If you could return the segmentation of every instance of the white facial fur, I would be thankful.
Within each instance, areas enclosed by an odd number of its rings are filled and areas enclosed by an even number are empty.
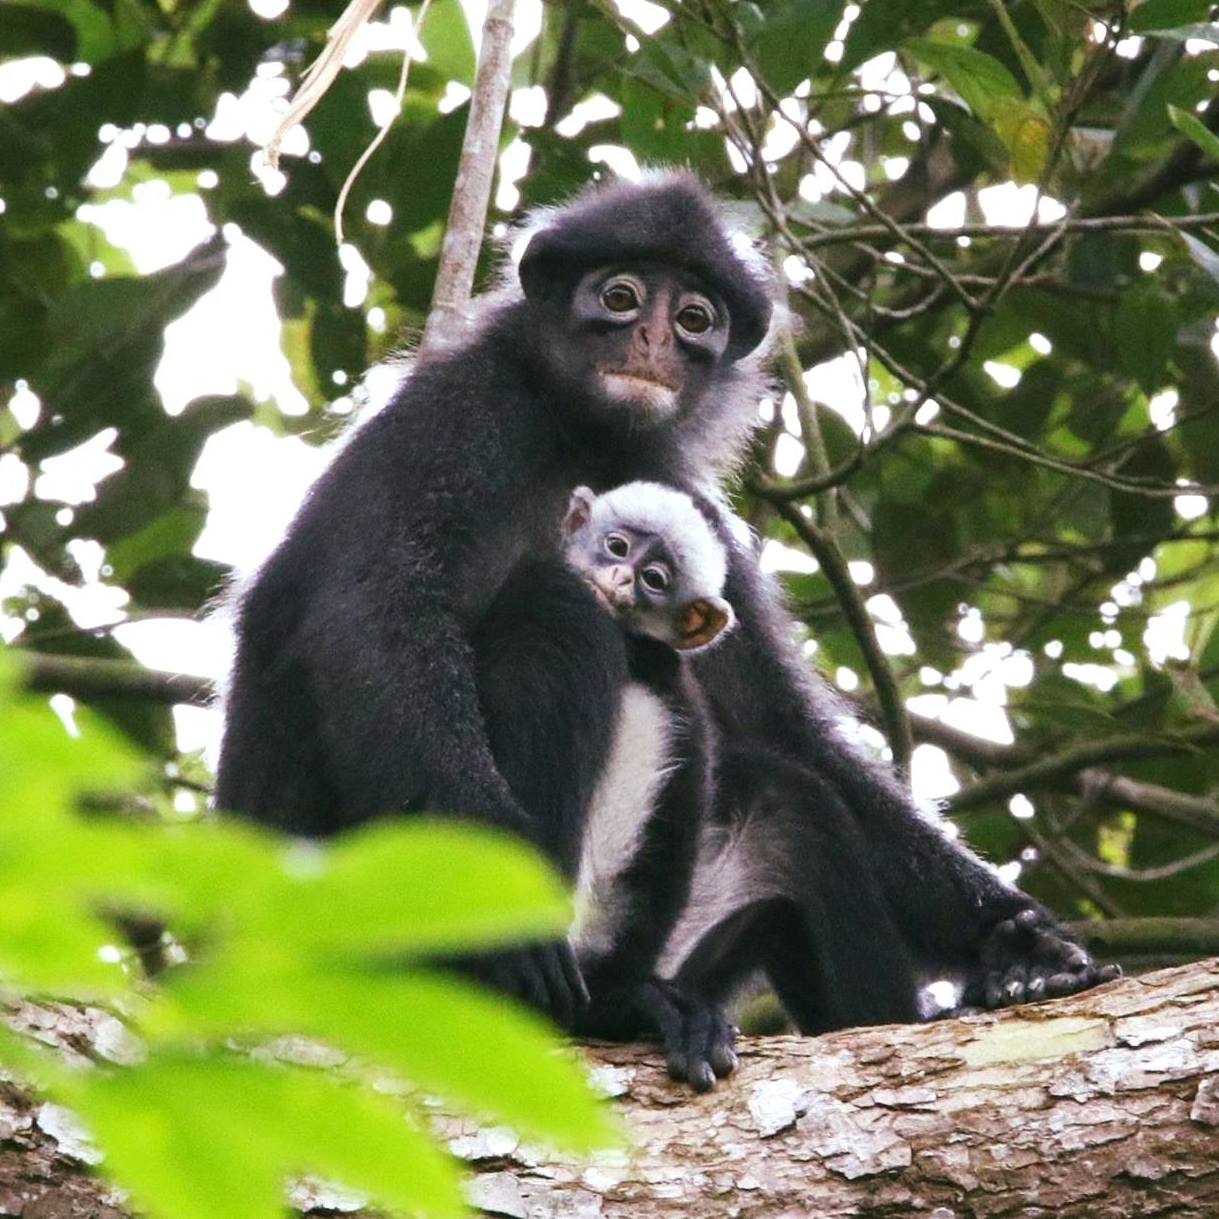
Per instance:
[[[606,397],[612,401],[636,406],[655,418],[664,418],[672,414],[678,404],[678,395],[676,391],[653,381],[638,377],[615,373],[602,373],[600,377],[601,386]]]

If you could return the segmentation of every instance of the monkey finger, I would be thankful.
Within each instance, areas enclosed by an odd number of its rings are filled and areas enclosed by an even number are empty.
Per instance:
[[[566,941],[559,943],[559,962],[563,973],[564,981],[572,997],[577,1013],[586,1009],[592,1000],[574,951]]]
[[[679,1083],[687,1079],[687,1069],[682,1014],[663,984],[653,981],[642,986],[640,993],[640,1004],[654,1023],[665,1051],[667,1072],[670,1078]]]
[[[694,1002],[687,1013],[685,1034],[687,1046],[687,1080],[695,1090],[701,1092],[709,1090],[714,1084],[717,1075],[712,1064],[713,1048],[715,1037],[714,1010],[707,1005]]]
[[[689,1057],[687,1061],[686,1079],[690,1086],[697,1092],[702,1093],[710,1090],[714,1085],[716,1078],[715,1074],[710,1063],[701,1057]]]
[[[1108,964],[1098,968],[1097,973],[1097,979],[1098,983],[1103,983],[1115,980],[1122,977],[1124,972],[1123,967],[1119,964]]]
[[[709,1040],[708,1060],[716,1076],[724,1079],[735,1070],[739,1062],[735,1049],[735,1029],[717,1009],[713,1014],[711,1036]]]
[[[1093,967],[1093,963],[1086,950],[1080,946],[1069,941],[1064,941],[1061,956],[1063,967],[1068,971],[1074,973],[1084,973]]]
[[[1077,976],[1064,972],[1057,972],[1046,979],[1046,993],[1053,997],[1060,997],[1073,993],[1081,988]]]
[[[1003,978],[1001,974],[993,973],[988,975],[985,981],[983,1002],[985,1007],[989,1009],[997,1008],[1003,1005]]]
[[[547,993],[546,1009],[561,1026],[570,1028],[574,1020],[578,1004],[575,985],[572,980],[573,970],[578,981],[579,991],[587,998],[587,992],[573,962],[569,965],[570,949],[565,942],[540,945],[536,950],[538,965]]]
[[[512,963],[513,976],[511,989],[518,997],[540,1011],[548,1012],[551,1006],[549,993],[544,973],[530,948],[513,953],[515,959]]]

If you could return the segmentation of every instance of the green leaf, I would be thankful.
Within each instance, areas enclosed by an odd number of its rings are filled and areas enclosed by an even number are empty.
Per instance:
[[[427,52],[427,65],[448,79],[468,86],[473,84],[476,65],[474,49],[467,18],[459,0],[433,0],[425,19],[421,41]]]
[[[1176,342],[1177,316],[1174,302],[1163,294],[1149,277],[1137,281],[1124,291],[1114,317],[1114,333],[1118,357],[1124,368],[1137,379],[1144,392],[1151,394],[1163,386],[1168,362]]]
[[[655,38],[644,40],[639,52],[626,62],[625,70],[670,97],[693,103],[697,101],[709,80],[709,65],[695,56],[680,44]]]
[[[1014,76],[1000,61],[971,47],[919,38],[908,41],[906,47],[917,59],[940,72],[975,114],[984,121],[992,124],[1014,101],[1024,103],[1024,94]]]
[[[161,1054],[140,1066],[84,1079],[69,1101],[88,1123],[106,1153],[106,1173],[133,1192],[144,1208],[164,1219],[279,1219],[283,1212],[282,1186],[287,1175],[309,1171],[373,1194],[379,1203],[435,1216],[464,1214],[453,1164],[386,1099],[317,1073],[220,1055],[200,1056]]]
[[[47,825],[49,818],[67,809],[81,789],[118,788],[133,781],[139,770],[134,755],[89,714],[77,712],[76,720],[80,735],[70,736],[49,705],[33,700],[5,701],[5,686],[10,691],[20,666],[15,653],[0,649],[0,702],[4,721],[0,741],[0,826],[7,827],[20,824]]]
[[[1219,137],[1207,127],[1193,114],[1171,104],[1167,107],[1171,123],[1206,154],[1213,158],[1219,158]]]
[[[113,580],[124,585],[136,571],[146,564],[188,551],[198,537],[203,522],[200,512],[193,508],[179,507],[170,510],[155,518],[143,528],[107,546],[107,560],[113,571]]]
[[[1127,29],[1130,34],[1137,34],[1176,28],[1194,22],[1203,22],[1209,17],[1212,7],[1211,0],[1146,0],[1134,8],[1128,16]]]
[[[1050,124],[1036,108],[1027,104],[1007,106],[995,117],[993,127],[1010,153],[1012,174],[1018,182],[1035,182],[1040,179],[1048,160],[1052,130]]]
[[[1000,61],[971,47],[925,39],[913,39],[906,46],[916,58],[940,72],[977,118],[986,123],[1000,138],[1009,155],[1013,176],[1020,181],[1035,181],[1041,176],[1048,158],[1051,127],[1041,111],[1026,101],[1017,80]]]
[[[628,78],[623,84],[621,126],[624,141],[639,158],[654,162],[684,162],[708,169],[723,163],[723,136],[718,132],[692,130],[687,127],[694,120],[695,108],[692,103],[677,100],[637,78]]]
[[[74,903],[57,900],[61,895],[24,883],[0,887],[0,977],[28,993],[112,996],[128,989],[127,979],[116,960],[103,960],[98,951],[116,941],[115,930],[83,910],[73,909]],[[0,857],[7,871],[21,869],[22,855],[10,853],[7,843],[0,840]]]
[[[868,0],[848,31],[840,67],[843,72],[849,71],[880,52],[890,50],[904,43],[910,35],[926,30],[941,18],[960,9],[959,0]]]
[[[460,1104],[463,1108],[572,1148],[599,1146],[614,1136],[613,1124],[589,1092],[585,1075],[571,1054],[556,1050],[549,1028],[534,1014],[458,980],[393,964],[377,971],[350,969],[332,963],[316,969],[290,954],[271,966],[238,954],[168,976],[163,1004],[149,1016],[149,1028],[169,1035],[306,1034],[389,1068],[410,1083]]]
[[[66,64],[75,60],[77,48],[76,30],[70,21],[55,13],[30,5],[8,2],[0,6],[0,47],[5,57],[44,55]]]
[[[315,950],[434,952],[464,947],[527,940],[562,934],[571,918],[570,898],[543,859],[516,837],[465,823],[416,819],[378,822],[324,849],[286,875],[284,884],[251,912],[242,936],[289,936],[295,944]]]
[[[845,7],[843,0],[782,0],[767,5],[764,17],[750,41],[762,79],[780,94],[787,94],[803,79],[814,74]]]

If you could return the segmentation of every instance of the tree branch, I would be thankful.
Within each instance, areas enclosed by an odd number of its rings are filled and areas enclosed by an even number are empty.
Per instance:
[[[913,744],[909,717],[894,675],[877,637],[875,628],[858,587],[851,577],[847,563],[836,543],[788,501],[776,498],[771,501],[775,509],[803,541],[822,568],[842,605],[843,611],[863,653],[881,710],[881,714],[895,766],[903,775],[908,775]]]
[[[1164,217],[1154,215],[1141,217],[1132,215],[1069,218],[1053,222],[1039,222],[1019,226],[979,223],[942,227],[922,223],[901,225],[900,232],[919,237],[955,241],[961,238],[1015,240],[1037,235],[1051,235],[1060,230],[1075,233],[1118,232],[1157,232],[1169,235],[1175,230],[1190,231],[1219,225],[1219,211],[1192,215]],[[802,244],[807,250],[847,243],[881,240],[893,234],[887,225],[845,225],[802,238]]]
[[[510,81],[512,60],[510,51],[515,0],[490,0],[483,27],[480,57],[433,297],[421,349],[426,355],[445,350],[461,338],[472,293],[477,262],[482,243]]]
[[[1068,776],[1075,776],[1099,763],[1127,760],[1193,750],[1219,741],[1219,723],[1208,722],[1189,727],[1171,735],[1123,734],[1087,741],[1047,757],[1041,757],[1017,768],[988,776],[948,798],[947,809],[954,813],[970,809],[1040,787],[1053,787]]]
[[[206,678],[147,669],[125,660],[38,653],[15,649],[20,654],[25,670],[24,687],[32,692],[65,693],[83,700],[114,699],[137,699],[165,705],[186,704],[205,706],[211,702],[214,694],[212,683]]]
[[[718,1219],[738,1213],[756,1219],[838,1215],[883,1219],[904,1215],[1054,1215],[1056,1219],[1108,1219],[1137,1214],[1212,1219],[1219,1204],[1219,1164],[1214,1153],[1219,1121],[1219,1044],[1219,960],[1127,979],[1072,998],[957,1020],[846,1031],[811,1039],[789,1036],[742,1039],[738,1072],[707,1095],[697,1096],[666,1080],[661,1054],[643,1046],[593,1046],[587,1051],[594,1079],[623,1117],[631,1147],[580,1160],[522,1142],[510,1131],[437,1114],[434,1127],[471,1171],[469,1201],[484,1213],[515,1217],[642,1219],[679,1214],[688,1219]],[[0,1210],[70,1219],[125,1219],[121,1205],[92,1170],[81,1162],[80,1145],[58,1144],[52,1134],[63,1119],[11,1087],[0,1094]],[[79,1057],[105,1014],[61,1005],[25,1006],[18,1019]],[[1126,924],[1111,924],[1114,942],[1129,943]],[[1199,943],[1213,931],[1198,927]]]
[[[1145,917],[1079,921],[1069,924],[1070,929],[1093,953],[1106,958],[1146,954],[1171,954],[1196,958],[1219,954],[1219,918]]]

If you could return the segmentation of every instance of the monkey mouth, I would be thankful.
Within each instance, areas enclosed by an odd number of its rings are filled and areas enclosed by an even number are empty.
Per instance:
[[[644,405],[652,412],[666,414],[677,405],[678,387],[668,382],[635,373],[612,371],[601,374],[601,383],[606,396],[613,401],[625,401]]]
[[[604,376],[608,378],[611,377],[653,388],[657,387],[675,392],[679,389],[679,384],[673,380],[657,375],[647,375],[636,370],[624,369],[610,369],[605,371]]]

